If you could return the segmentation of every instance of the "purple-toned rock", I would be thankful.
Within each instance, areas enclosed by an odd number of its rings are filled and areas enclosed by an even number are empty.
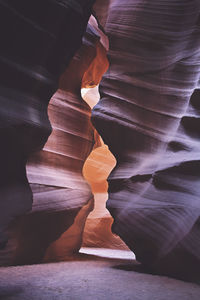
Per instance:
[[[144,264],[164,273],[173,274],[181,274],[198,265],[197,272],[200,264],[199,224],[200,208],[200,155],[199,140],[200,136],[199,125],[199,92],[192,93],[199,86],[200,70],[200,3],[196,1],[169,0],[157,1],[130,0],[126,1],[115,0],[110,6],[105,31],[109,39],[110,45],[108,57],[110,64],[110,68],[104,76],[100,87],[101,101],[93,108],[92,119],[93,123],[117,160],[117,164],[109,176],[109,199],[107,203],[108,208],[114,218],[113,231],[118,234],[135,253],[138,260]]]
[[[27,180],[25,165],[30,154],[42,148],[51,132],[51,127],[47,113],[48,102],[57,89],[60,76],[81,44],[82,36],[85,30],[91,11],[93,0],[76,1],[60,0],[29,1],[23,0],[16,1],[12,0],[1,0],[0,5],[0,31],[1,37],[0,60],[0,99],[1,103],[0,116],[0,135],[1,143],[0,164],[1,168],[0,183],[0,248],[5,247],[7,238],[5,234],[9,224],[12,220],[30,210],[32,205],[32,193]],[[2,261],[5,262],[4,255],[7,249],[1,252],[3,256]],[[41,227],[34,230],[42,231]],[[61,192],[58,197],[64,197]],[[39,188],[38,195],[43,189]]]

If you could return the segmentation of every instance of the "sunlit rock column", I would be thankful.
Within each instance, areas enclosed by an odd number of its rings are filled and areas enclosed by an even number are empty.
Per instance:
[[[166,1],[116,0],[110,6],[105,30],[110,42],[110,47],[108,58],[111,66],[104,76],[100,87],[101,101],[93,108],[92,119],[93,123],[109,148],[116,158],[117,164],[109,177],[109,199],[107,203],[108,208],[114,218],[113,231],[118,234],[135,253],[139,261],[148,266],[152,266],[158,271],[171,274],[184,273],[190,267],[200,265],[200,246],[198,237],[200,209],[199,197],[200,193],[200,178],[199,165],[200,161],[199,134],[199,107],[190,105],[190,98],[199,81],[200,73],[200,3],[195,1],[170,0]]]
[[[111,225],[113,221],[112,217],[106,208],[106,201],[108,198],[108,190],[107,177],[117,162],[96,131],[95,132],[95,146],[85,162],[83,170],[83,175],[90,184],[94,198],[94,210],[89,214],[85,224],[82,245],[84,247],[91,247],[108,248],[127,249],[127,247],[118,236],[113,234],[111,231]],[[104,33],[100,30],[94,17],[90,17],[89,23],[98,31],[100,38],[100,42],[97,43],[97,53],[95,58],[83,77],[82,86],[87,87],[82,90],[83,99],[93,108],[95,104],[99,101],[98,85],[101,80],[102,76],[107,70],[109,65],[107,57],[107,52],[109,45],[108,39]],[[101,2],[104,13],[107,13],[103,4]]]
[[[51,127],[47,113],[48,102],[58,86],[58,79],[68,64],[75,52],[80,46],[82,36],[85,30],[91,12],[92,0],[78,1],[58,1],[54,0],[34,1],[18,0],[20,1],[2,0],[0,4],[0,30],[1,36],[0,59],[0,99],[1,103],[0,116],[0,132],[1,146],[0,165],[1,169],[0,188],[0,248],[4,247],[7,239],[5,232],[10,222],[16,217],[30,210],[32,205],[32,193],[27,180],[25,167],[28,156],[33,152],[43,147],[51,131]],[[11,250],[6,249],[0,253],[2,263],[6,263],[5,255]]]

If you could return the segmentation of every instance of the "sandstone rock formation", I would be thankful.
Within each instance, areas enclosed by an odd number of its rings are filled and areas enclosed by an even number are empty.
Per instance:
[[[104,28],[105,25],[108,17],[109,9],[110,5],[116,0],[96,0],[93,6],[93,10],[96,17],[98,21],[100,27],[103,28]]]
[[[199,272],[200,260],[200,247],[198,234],[200,210],[199,193],[200,178],[199,167],[200,158],[199,145],[199,100],[197,91],[189,101],[193,91],[198,87],[200,75],[200,3],[194,0],[190,1],[174,0],[153,1],[129,0],[125,1],[115,0],[110,7],[105,30],[110,42],[109,58],[110,68],[104,76],[100,86],[101,101],[93,108],[92,119],[93,123],[109,148],[116,158],[117,164],[109,177],[109,198],[107,206],[114,218],[113,231],[119,235],[134,252],[138,260],[149,267],[153,267],[156,271],[171,274],[177,274],[185,272],[198,266],[195,272]]]
[[[83,165],[94,145],[94,130],[90,122],[91,110],[81,97],[81,92],[82,80],[85,73],[96,58],[99,37],[91,26],[88,26],[83,41],[83,45],[74,57],[69,66],[60,79],[59,89],[52,98],[49,107],[49,115],[53,129],[52,135],[50,137],[42,152],[36,154],[36,156],[31,158],[30,164],[28,168],[29,182],[34,182],[34,185],[39,183],[45,185],[44,189],[37,200],[37,192],[35,195],[35,201],[33,207],[33,212],[38,211],[47,217],[46,224],[52,224],[53,231],[46,227],[44,232],[35,240],[32,235],[32,242],[37,244],[38,251],[41,252],[40,238],[46,245],[44,259],[46,261],[53,261],[63,260],[73,253],[78,251],[81,245],[82,235],[86,217],[93,207],[93,196],[89,186],[82,176],[82,171]],[[28,222],[32,215],[34,218],[34,223],[38,223],[37,217],[33,213],[27,217]],[[44,240],[46,235],[51,235],[51,241]],[[25,251],[30,254],[30,244],[29,249]],[[57,218],[51,221],[53,215]],[[47,190],[45,202],[45,188]],[[92,74],[90,71],[90,77],[92,81]],[[22,237],[27,240],[27,235]],[[56,219],[60,220],[57,224]],[[34,233],[31,229],[30,234]],[[54,231],[56,235],[51,234]],[[48,191],[49,187],[52,190]]]
[[[103,61],[104,56],[106,59],[106,51],[100,42],[100,37],[92,26],[88,25],[87,30],[83,38],[83,45],[76,54],[66,70],[60,78],[58,90],[51,99],[48,109],[49,116],[53,130],[43,150],[39,152],[35,152],[30,158],[28,162],[27,169],[28,179],[32,189],[34,198],[32,211],[16,221],[11,229],[13,239],[15,240],[15,249],[11,251],[12,255],[11,263],[18,264],[36,263],[44,261],[58,261],[70,259],[71,255],[79,250],[82,240],[83,229],[85,224],[86,217],[93,207],[93,196],[89,187],[83,177],[82,172],[83,165],[93,147],[95,140],[95,132],[90,122],[91,108],[81,99],[81,87],[87,87],[97,85],[108,66],[107,60]]]
[[[1,148],[0,163],[1,167],[0,190],[1,201],[0,206],[0,248],[5,247],[6,241],[5,231],[12,220],[30,210],[32,203],[32,193],[27,180],[25,166],[27,160],[31,153],[35,152],[43,147],[51,131],[51,127],[47,113],[47,106],[51,97],[58,87],[58,81],[61,74],[69,63],[75,52],[80,47],[82,36],[86,27],[94,0],[74,1],[57,0],[31,1],[22,0],[16,1],[0,0],[0,17],[1,47],[0,51],[1,99],[0,121],[1,129]],[[34,186],[35,198],[35,205],[38,209],[37,199],[45,191],[44,203],[48,194],[51,194],[52,208],[55,204],[55,195],[63,201],[63,190],[57,190],[53,196],[52,188],[42,186],[45,180],[38,177],[40,186]],[[37,232],[40,236],[43,229],[38,223],[33,223],[31,216],[24,230],[29,233],[33,228],[33,234]],[[83,124],[89,117],[86,106],[83,105],[84,116],[81,120]],[[45,217],[38,212],[38,219],[47,226]],[[19,230],[15,223],[8,234],[13,235],[13,230]],[[70,146],[66,144],[60,150],[61,154]],[[55,160],[57,148],[58,147],[54,146],[54,155],[50,158]],[[81,153],[81,160],[87,154],[88,149]],[[71,109],[76,110],[76,103],[71,102]],[[76,167],[80,168],[82,161],[78,161]],[[3,256],[2,261],[5,262],[4,257],[6,250],[1,252]],[[65,134],[62,130],[58,131],[59,136]],[[57,221],[57,217],[53,214],[51,219]],[[22,219],[18,220],[17,224],[23,223]],[[64,93],[59,93],[59,97],[63,97]],[[77,208],[81,205],[75,204]],[[62,100],[57,99],[57,103]],[[54,134],[49,144],[55,136]],[[58,114],[57,110],[54,115]],[[34,253],[34,246],[32,252]]]
[[[84,165],[83,172],[84,176],[91,186],[92,192],[94,196],[94,208],[87,218],[84,230],[82,246],[85,247],[97,247],[101,248],[122,249],[127,249],[127,247],[118,236],[113,234],[111,230],[111,226],[113,222],[113,219],[106,208],[106,202],[108,198],[108,186],[107,179],[109,174],[116,164],[116,160],[107,147],[103,142],[101,138],[96,137],[96,144],[98,140],[97,147],[91,152],[86,161]],[[99,100],[98,87],[94,88],[86,89],[83,94],[84,99],[92,108]],[[107,60],[105,56],[104,61]]]
[[[126,0],[97,0],[94,9],[99,21],[100,28],[104,27],[110,42],[109,59],[110,67],[104,77],[100,88],[101,100],[93,110],[92,121],[118,162],[109,176],[109,198],[107,206],[114,218],[113,231],[120,236],[143,264],[165,274],[181,274],[186,271],[199,272],[200,258],[200,246],[198,238],[200,209],[199,198],[199,127],[200,37],[200,5],[198,0]],[[105,60],[107,41],[94,30],[94,18],[90,20],[82,47],[69,65],[70,60],[80,45],[82,36],[85,30],[94,0],[57,0],[29,1],[0,0],[0,27],[1,37],[0,60],[1,87],[0,92],[1,105],[0,116],[1,133],[0,222],[0,249],[0,263],[31,263],[65,259],[67,255],[79,249],[86,217],[93,206],[93,197],[89,187],[82,175],[83,165],[93,146],[96,133],[90,123],[90,107],[81,100],[80,87],[93,87],[98,84],[108,64]],[[108,164],[99,158],[108,150],[104,144],[90,157],[91,168],[93,159],[101,161],[104,170],[95,170],[98,181],[89,175],[94,192],[104,199],[107,186],[104,181],[112,156]],[[44,146],[52,129],[48,118],[47,107],[50,99],[57,89],[60,76],[63,72],[57,93],[53,97],[49,107],[49,114],[54,130],[42,152],[36,152]],[[98,220],[102,227],[110,225],[111,217]],[[29,157],[28,178],[31,185],[30,190],[25,167]],[[101,244],[113,238],[107,231],[106,240],[102,239]],[[33,211],[23,216],[32,207],[32,190],[34,195]],[[10,243],[6,246],[6,230],[10,237]],[[98,223],[98,230],[102,231]]]

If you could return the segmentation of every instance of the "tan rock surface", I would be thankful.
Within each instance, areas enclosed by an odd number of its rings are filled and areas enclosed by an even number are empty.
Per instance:
[[[107,146],[104,144],[102,139],[100,137],[100,143],[96,146],[99,146],[91,152],[84,165],[83,172],[84,176],[91,186],[92,191],[94,195],[94,209],[89,215],[86,221],[83,238],[83,246],[90,247],[96,247],[118,249],[128,249],[127,247],[120,238],[112,233],[111,228],[113,221],[111,216],[106,208],[106,202],[108,198],[108,192],[107,194],[108,186],[107,179],[110,173],[116,164],[116,160],[109,150]],[[86,102],[92,107],[99,101],[98,86],[97,88],[89,89],[85,91],[83,96]]]

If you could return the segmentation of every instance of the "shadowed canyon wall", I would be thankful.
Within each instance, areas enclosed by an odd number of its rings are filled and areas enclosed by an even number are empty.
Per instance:
[[[1,185],[0,192],[1,196],[0,209],[1,214],[0,223],[0,240],[1,248],[5,247],[7,238],[4,232],[9,231],[10,241],[6,248],[1,251],[1,262],[8,263],[15,261],[15,254],[17,255],[16,245],[26,250],[26,245],[18,243],[19,239],[14,232],[18,230],[23,219],[19,219],[8,229],[8,225],[12,220],[30,210],[32,205],[32,193],[27,180],[25,166],[27,160],[31,153],[35,152],[43,147],[51,131],[51,127],[47,113],[47,108],[49,100],[58,87],[58,81],[61,74],[69,63],[75,52],[81,45],[82,36],[85,30],[91,11],[93,1],[56,1],[52,0],[38,1],[13,1],[0,1],[1,43],[0,55],[1,73],[1,140]],[[35,211],[40,207],[36,201],[44,191],[44,202],[46,201],[45,196],[49,193],[53,199],[52,208],[55,204],[55,199],[52,194],[52,188],[43,187],[45,175],[31,181],[40,185],[32,185],[36,200]],[[40,222],[32,223],[32,218],[23,217],[28,220],[27,227],[23,229],[28,233],[32,226],[33,235],[42,235],[43,227],[38,226]],[[89,106],[82,104],[83,116],[82,120],[83,124],[89,119]],[[30,260],[25,257],[19,262],[37,262],[41,255],[32,257],[30,252]],[[33,246],[32,253],[37,248],[36,243],[31,243],[29,239],[25,244]],[[47,227],[45,220],[39,212],[38,219]],[[63,201],[62,190],[54,192]],[[72,103],[70,108],[76,110],[76,103]],[[88,148],[81,154],[87,156]],[[81,205],[74,204],[74,208],[78,209]],[[81,162],[77,162],[77,168],[80,168]],[[52,215],[51,223],[57,216]],[[44,251],[44,245],[41,245],[41,251]],[[61,98],[65,92],[59,94]],[[64,151],[64,145],[60,152]],[[52,176],[49,171],[49,179]],[[71,219],[65,222],[70,223]],[[47,236],[47,240],[52,239]],[[91,137],[88,141],[90,144]]]
[[[10,241],[14,246],[2,256],[2,260],[8,255],[8,262],[15,264],[26,264],[53,261],[62,261],[68,259],[80,249],[85,221],[89,213],[93,208],[94,200],[89,186],[83,177],[82,173],[83,165],[91,150],[98,145],[100,139],[90,122],[91,110],[87,103],[82,100],[81,93],[81,88],[92,87],[98,85],[102,77],[108,67],[108,63],[106,57],[106,50],[101,42],[103,37],[98,28],[93,28],[97,25],[91,17],[91,22],[94,26],[88,25],[83,38],[83,45],[78,51],[61,77],[59,83],[59,88],[52,98],[48,108],[48,112],[52,128],[52,133],[42,151],[33,153],[28,160],[27,169],[28,180],[33,192],[33,204],[32,211],[23,216],[18,218],[10,227]]]
[[[117,164],[109,176],[109,197],[107,206],[114,219],[112,230],[119,235],[134,252],[138,260],[147,266],[168,274],[177,274],[185,272],[199,272],[200,258],[200,246],[198,237],[200,209],[199,198],[200,187],[199,158],[199,104],[190,99],[193,92],[198,86],[200,75],[200,28],[199,24],[200,12],[200,5],[198,1],[136,1],[128,0],[124,2],[116,0],[110,6],[105,31],[109,39],[110,45],[108,56],[110,66],[100,85],[101,101],[93,108],[92,119],[94,125],[117,160]]]
[[[96,55],[96,43],[99,38],[92,32],[92,28],[88,26],[83,41],[83,45],[73,58],[68,67],[61,77],[59,83],[59,88],[52,98],[48,107],[48,111],[53,130],[43,150],[31,156],[28,162],[27,169],[28,178],[33,192],[34,198],[32,212],[26,215],[19,230],[19,234],[21,239],[19,253],[22,260],[27,254],[29,258],[34,247],[34,256],[36,261],[43,259],[46,261],[53,260],[63,260],[70,254],[79,250],[81,243],[81,238],[86,216],[93,207],[93,196],[89,187],[82,175],[83,164],[93,147],[94,141],[94,131],[90,121],[91,110],[81,97],[80,93],[83,75],[94,59]],[[21,261],[18,257],[16,261]]]

